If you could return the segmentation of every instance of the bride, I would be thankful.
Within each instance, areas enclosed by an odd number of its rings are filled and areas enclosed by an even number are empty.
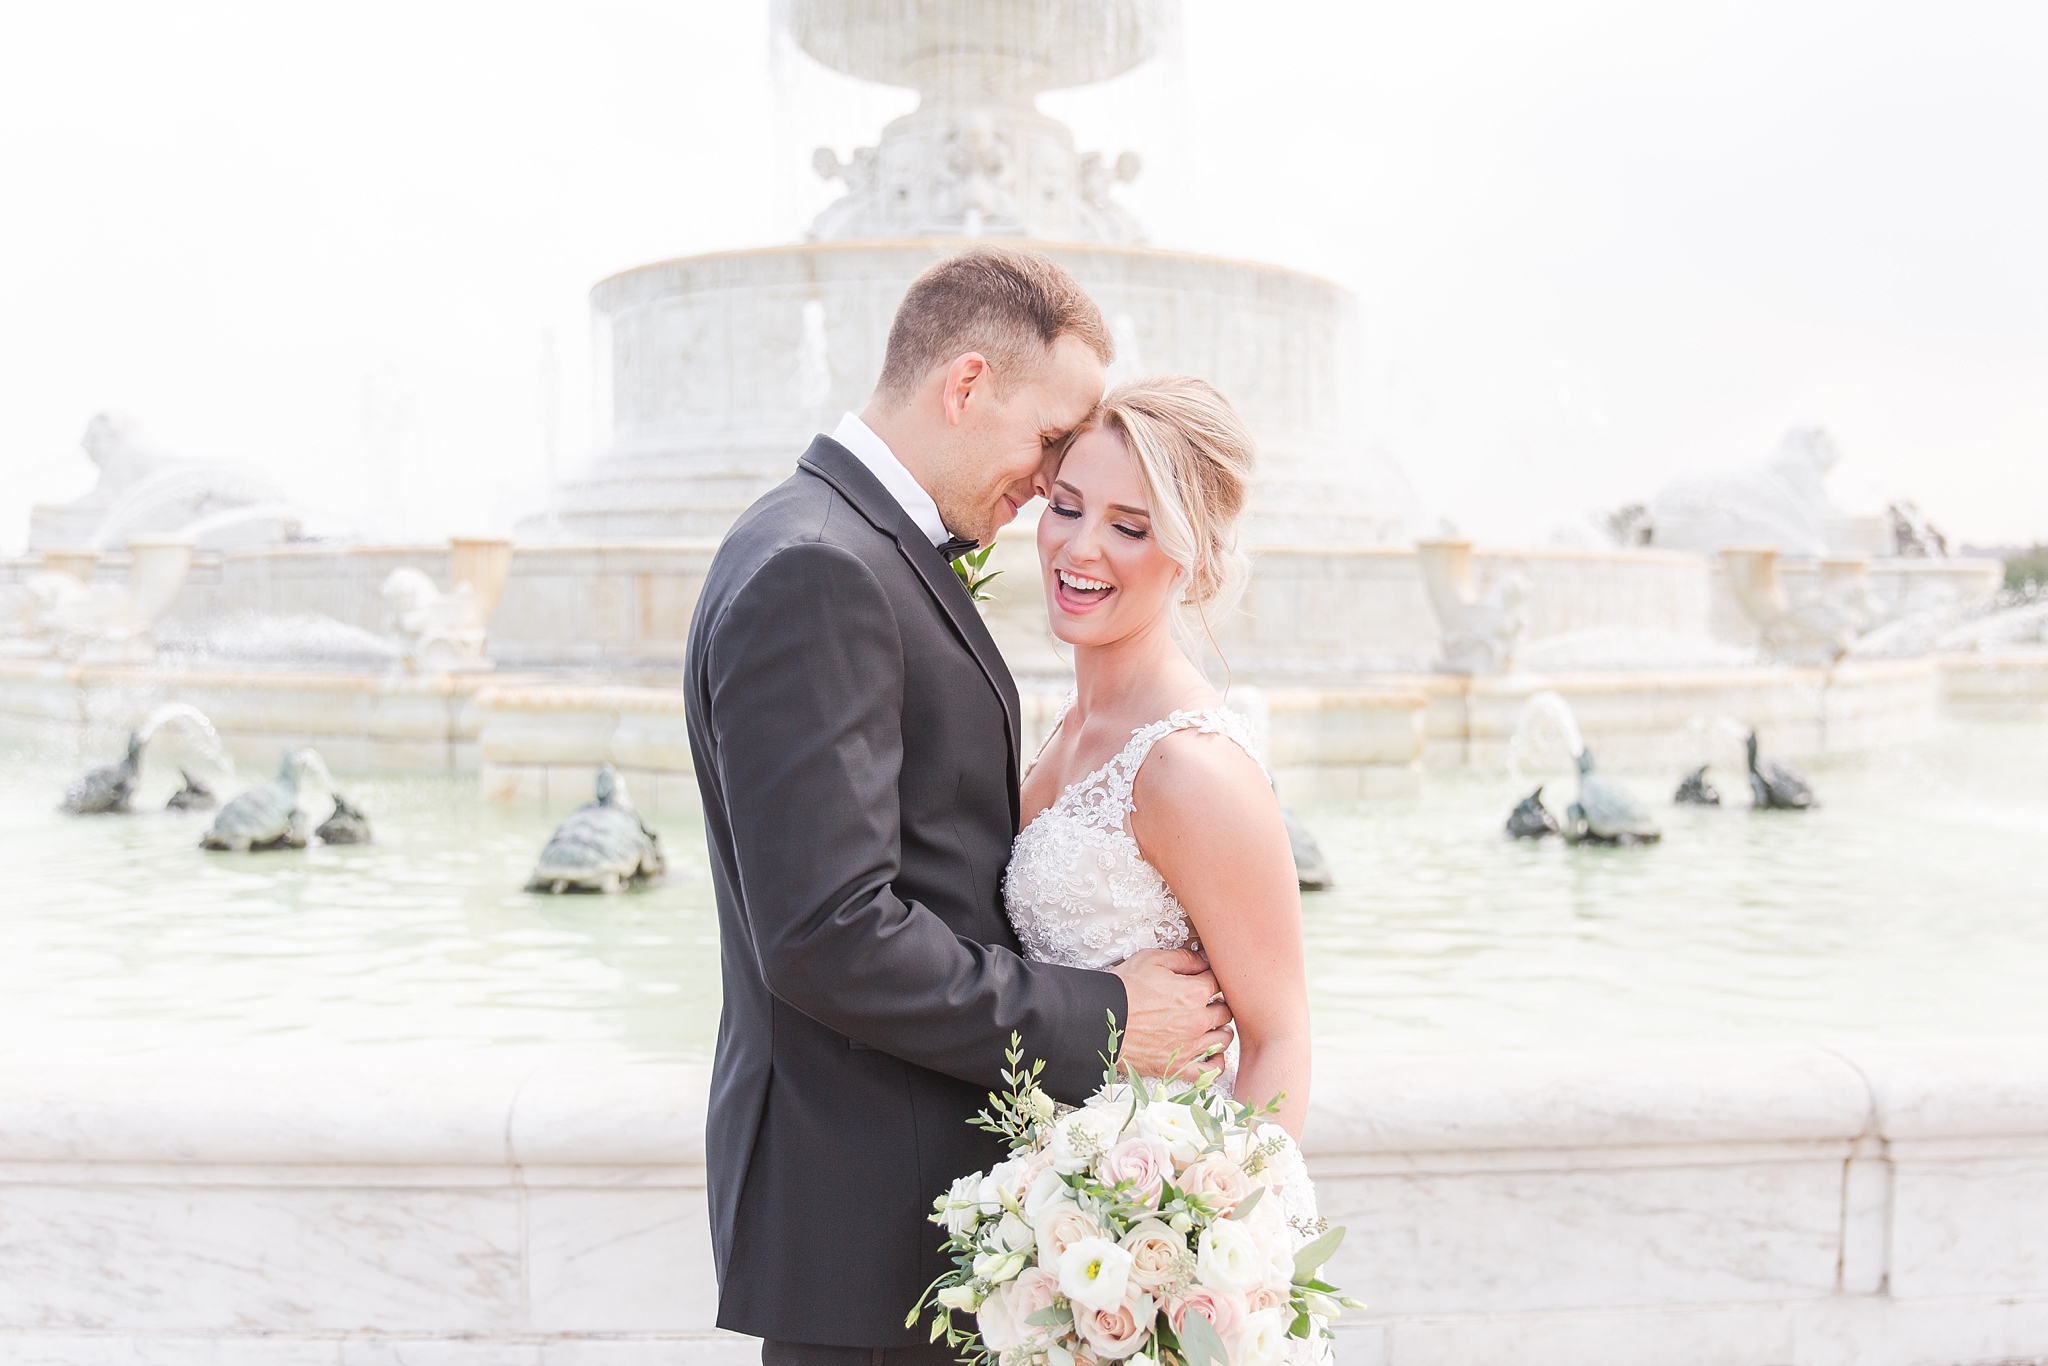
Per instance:
[[[1221,394],[1203,380],[1177,376],[1129,382],[1111,391],[1046,482],[1037,542],[1053,634],[1073,648],[1077,684],[1022,782],[1022,824],[1005,877],[1006,907],[1029,957],[1079,967],[1108,969],[1144,949],[1196,948],[1206,955],[1238,1027],[1233,1094],[1253,1104],[1284,1096],[1275,1118],[1298,1141],[1308,1104],[1311,1053],[1297,876],[1279,806],[1247,732],[1177,642],[1203,640],[1242,589],[1247,566],[1236,537],[1256,454],[1249,430]]]

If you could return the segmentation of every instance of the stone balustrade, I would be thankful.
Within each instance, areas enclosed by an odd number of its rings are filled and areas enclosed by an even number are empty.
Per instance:
[[[1334,1273],[1372,1307],[1341,1326],[1339,1366],[1452,1366],[1509,1359],[1528,1366],[1867,1366],[2031,1360],[2048,1354],[2048,1039],[1693,1051],[1415,1056],[1322,1063],[1306,1143],[1326,1214],[1351,1230]],[[718,1332],[702,1182],[706,1068],[402,1054],[341,1065],[244,1068],[183,1061],[0,1067],[0,1358],[12,1362],[431,1366],[737,1366],[756,1358],[749,1340]]]

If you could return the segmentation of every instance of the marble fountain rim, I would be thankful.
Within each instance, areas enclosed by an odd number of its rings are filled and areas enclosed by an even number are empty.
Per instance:
[[[1305,1150],[1331,1175],[1345,1160],[1433,1153],[1502,1170],[1737,1161],[1766,1148],[2048,1139],[2048,1035],[1737,1046],[1397,1054],[1320,1064]],[[475,1166],[596,1168],[701,1167],[709,1065],[582,1061],[565,1054],[514,1063],[454,1050],[396,1056],[168,1064],[161,1059],[0,1063],[0,1170],[52,1164],[156,1164],[249,1167]]]
[[[621,269],[599,280],[589,291],[593,304],[604,307],[603,294],[646,272],[747,259],[765,259],[780,256],[823,256],[889,251],[920,254],[933,259],[985,245],[1011,245],[1052,255],[1074,253],[1106,257],[1123,257],[1278,274],[1352,300],[1356,296],[1335,281],[1298,268],[1247,259],[1184,250],[1130,244],[1009,236],[931,236],[927,237],[864,238],[765,245],[664,258]]]

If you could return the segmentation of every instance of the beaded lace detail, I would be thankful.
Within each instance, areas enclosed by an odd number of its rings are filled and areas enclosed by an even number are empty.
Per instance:
[[[1106,764],[1067,788],[1017,836],[1003,883],[1007,912],[1029,959],[1104,970],[1145,949],[1200,948],[1191,921],[1162,875],[1144,859],[1128,825],[1136,776],[1154,744],[1179,729],[1226,735],[1257,761],[1257,749],[1241,718],[1223,708],[1178,712],[1134,731],[1127,745]],[[1321,1231],[1314,1187],[1304,1167],[1285,1181],[1279,1193],[1299,1247]],[[1284,1366],[1333,1366],[1334,1358],[1326,1339],[1289,1340]],[[1218,1085],[1227,1095],[1234,1089],[1239,1051],[1233,1041]],[[1045,744],[1057,733],[1075,700],[1071,694],[1057,713]]]
[[[1182,710],[1134,731],[1128,744],[1106,764],[1065,789],[1017,838],[1004,880],[1005,906],[1029,958],[1097,970],[1110,967],[1145,949],[1200,948],[1184,908],[1159,872],[1144,859],[1128,826],[1136,777],[1151,748],[1164,736],[1183,729],[1228,736],[1256,759],[1254,743],[1240,718],[1223,708]],[[1071,695],[1057,714],[1047,739],[1057,733],[1075,699]]]

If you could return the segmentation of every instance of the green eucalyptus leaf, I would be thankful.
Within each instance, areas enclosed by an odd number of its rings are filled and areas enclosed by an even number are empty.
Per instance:
[[[1266,1188],[1262,1186],[1255,1186],[1247,1197],[1241,1200],[1228,1217],[1233,1220],[1240,1220],[1248,1216],[1251,1211],[1255,1209],[1266,1192]]]
[[[1212,1323],[1199,1309],[1190,1309],[1184,1317],[1180,1333],[1182,1345],[1190,1366],[1228,1366],[1228,1355],[1226,1347]]]
[[[1326,1263],[1341,1244],[1346,1233],[1343,1226],[1330,1229],[1297,1252],[1294,1259],[1297,1278],[1310,1277]]]

